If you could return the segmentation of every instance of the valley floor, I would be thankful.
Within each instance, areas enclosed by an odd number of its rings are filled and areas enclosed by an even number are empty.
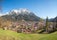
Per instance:
[[[56,32],[49,34],[30,34],[18,33],[8,30],[4,30],[0,29],[0,40],[57,40],[57,32]]]

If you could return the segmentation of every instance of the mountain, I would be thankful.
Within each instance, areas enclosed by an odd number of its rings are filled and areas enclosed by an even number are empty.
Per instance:
[[[57,22],[57,16],[54,18],[49,19],[49,22]]]
[[[57,22],[57,16],[52,20],[55,22]]]
[[[27,9],[17,9],[19,10],[16,9],[12,10],[10,12],[9,11],[7,15],[0,16],[3,18],[9,20],[17,21],[18,20],[23,20],[21,19],[28,21],[39,21],[40,17],[38,17],[32,12]]]
[[[53,22],[54,20],[54,18],[52,18],[48,19],[49,22]]]

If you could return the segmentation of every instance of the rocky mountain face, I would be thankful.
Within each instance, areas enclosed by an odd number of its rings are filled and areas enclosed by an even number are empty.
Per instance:
[[[9,11],[7,15],[1,16],[3,18],[9,20],[18,21],[19,20],[23,20],[21,19],[28,21],[39,21],[40,17],[38,17],[32,12],[27,9],[17,9],[19,10],[13,9],[15,10],[11,10],[10,13]]]

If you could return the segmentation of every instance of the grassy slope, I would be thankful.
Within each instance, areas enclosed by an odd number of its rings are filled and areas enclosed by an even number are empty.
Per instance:
[[[4,30],[0,29],[0,40],[57,40],[57,32],[55,32],[51,34],[26,34],[13,32],[14,31]]]

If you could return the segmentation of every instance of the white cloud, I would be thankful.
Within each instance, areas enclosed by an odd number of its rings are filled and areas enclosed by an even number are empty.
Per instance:
[[[0,16],[2,16],[6,14],[1,14],[0,12]]]
[[[1,16],[8,14],[8,12],[4,13],[0,13],[0,17]]]

